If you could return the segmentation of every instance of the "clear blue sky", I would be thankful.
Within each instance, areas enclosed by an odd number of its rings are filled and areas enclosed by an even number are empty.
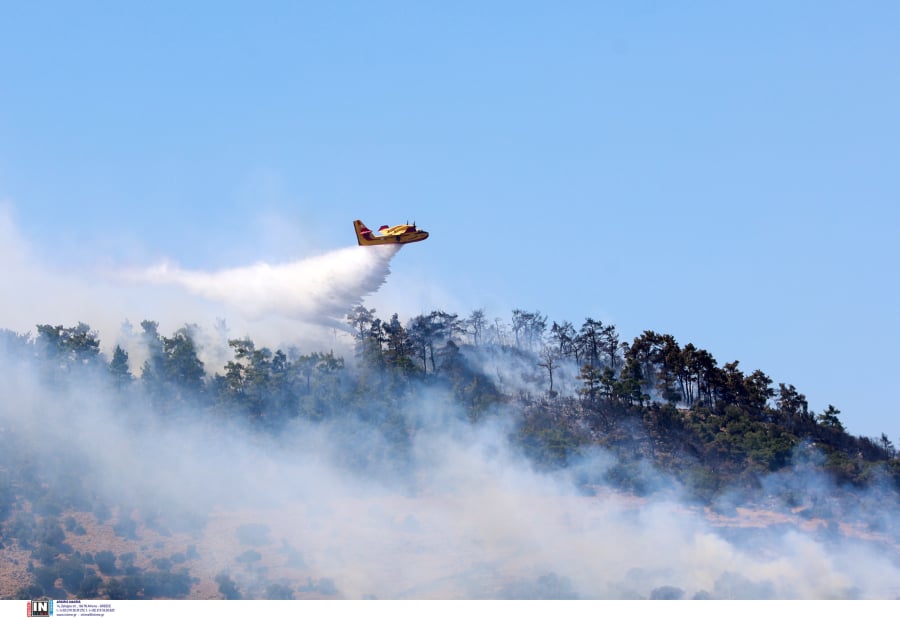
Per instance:
[[[516,306],[579,324],[588,316],[616,324],[626,340],[649,328],[710,350],[721,364],[732,360],[798,386],[817,412],[833,403],[851,432],[900,440],[900,405],[895,386],[900,375],[900,248],[900,2],[286,2],[6,3],[0,13],[0,199],[13,206],[17,232],[58,268],[82,269],[93,263],[138,265],[165,257],[189,268],[210,269],[304,256],[352,244],[352,218],[376,225],[415,219],[433,237],[400,253],[378,301],[404,296],[398,289],[422,286],[405,300],[410,311],[428,311],[438,302],[464,314],[480,306],[505,320]],[[17,303],[14,291],[6,289],[4,303]],[[396,308],[375,304],[382,315]]]

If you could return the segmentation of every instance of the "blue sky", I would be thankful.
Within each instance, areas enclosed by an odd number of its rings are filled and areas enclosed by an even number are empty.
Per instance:
[[[166,259],[190,269],[216,269],[302,258],[354,244],[351,221],[360,217],[371,226],[413,219],[433,236],[427,242],[405,248],[392,262],[392,275],[370,303],[383,315],[445,308],[467,314],[477,307],[505,320],[518,307],[579,324],[588,316],[615,324],[626,340],[649,328],[709,350],[721,364],[737,359],[803,391],[816,412],[833,403],[851,432],[900,440],[900,409],[894,387],[900,373],[900,295],[897,283],[900,192],[900,5],[894,2],[657,2],[6,3],[0,21],[0,195],[16,230],[45,271],[83,276],[100,266],[140,266]],[[7,285],[6,307],[34,307]]]

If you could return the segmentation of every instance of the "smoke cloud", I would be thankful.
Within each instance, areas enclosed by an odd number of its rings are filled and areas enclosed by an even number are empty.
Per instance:
[[[193,547],[196,557],[187,562],[203,595],[217,596],[213,578],[225,573],[245,595],[261,595],[272,583],[347,598],[577,598],[600,599],[657,598],[895,598],[900,578],[896,540],[855,535],[780,507],[743,504],[714,512],[682,498],[678,486],[658,472],[658,485],[667,489],[642,498],[597,484],[587,494],[581,477],[599,478],[614,462],[609,454],[598,450],[570,469],[539,472],[508,441],[511,418],[503,413],[475,426],[439,392],[425,389],[397,406],[413,437],[407,449],[397,450],[377,427],[344,418],[318,424],[298,420],[276,436],[253,431],[221,417],[159,418],[138,397],[126,402],[104,388],[84,382],[50,390],[31,369],[2,358],[0,420],[8,447],[0,461],[0,468],[27,465],[56,492],[82,493],[109,507],[110,520],[91,529],[108,531],[132,521],[131,542],[116,538],[110,547],[139,552],[141,564]],[[827,480],[798,471],[770,482],[812,488],[812,495],[834,495]],[[101,551],[100,541],[70,536],[67,540],[83,551]],[[857,509],[876,509],[885,496],[860,494]],[[29,445],[44,444],[37,458]]]
[[[647,465],[654,493],[638,497],[605,484],[605,472],[617,464],[614,455],[597,448],[565,470],[539,470],[510,440],[516,410],[500,406],[490,418],[473,424],[441,388],[421,388],[400,399],[388,390],[369,389],[370,407],[353,416],[332,409],[324,421],[293,420],[276,435],[250,428],[232,418],[185,406],[172,416],[160,416],[138,388],[119,394],[102,379],[54,380],[0,345],[0,496],[22,489],[3,482],[12,472],[45,488],[48,504],[28,504],[26,512],[70,517],[88,533],[66,535],[65,541],[81,552],[135,553],[135,563],[145,569],[176,556],[196,580],[190,593],[197,598],[219,598],[227,580],[245,596],[263,596],[278,585],[297,595],[352,598],[415,599],[575,598],[596,599],[665,598],[860,598],[891,599],[900,595],[900,544],[896,531],[897,494],[878,488],[855,492],[841,491],[806,467],[800,452],[794,470],[762,480],[766,496],[803,496],[797,501],[758,501],[736,491],[711,508],[689,500],[675,481]],[[355,247],[284,265],[266,264],[208,273],[163,266],[129,274],[130,282],[174,286],[258,318],[270,315],[317,324],[337,325],[347,309],[385,282],[396,247]],[[478,360],[489,376],[516,376],[524,371],[520,361],[497,356]],[[26,580],[29,552],[4,541],[0,562]],[[122,289],[92,287],[103,295],[74,319],[93,322],[92,309],[121,310],[111,299]],[[399,425],[410,437],[399,446],[385,431]],[[26,268],[21,247],[3,258]],[[16,235],[0,220],[0,234],[16,242]],[[362,422],[384,413],[391,410],[390,422]],[[7,535],[18,525],[12,516],[1,523]],[[3,588],[0,597],[11,598],[16,588]],[[79,506],[54,511],[54,503]],[[366,388],[353,382],[339,388]]]

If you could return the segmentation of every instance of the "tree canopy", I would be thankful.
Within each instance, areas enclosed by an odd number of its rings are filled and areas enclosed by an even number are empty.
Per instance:
[[[794,450],[810,444],[832,457],[859,461],[858,474],[847,474],[845,462],[838,465],[840,478],[862,482],[868,468],[896,459],[897,451],[886,433],[875,439],[847,435],[839,410],[831,405],[815,414],[794,384],[777,383],[761,370],[745,371],[737,359],[720,365],[710,353],[692,343],[680,345],[673,335],[646,330],[631,340],[623,342],[615,326],[589,317],[578,326],[567,320],[551,321],[539,311],[513,309],[508,324],[477,309],[466,318],[438,309],[402,321],[396,312],[384,321],[375,309],[358,305],[345,316],[353,334],[355,354],[349,363],[332,352],[271,349],[257,345],[250,337],[228,340],[232,358],[211,372],[201,359],[196,325],[184,325],[169,336],[160,333],[157,321],[141,322],[142,366],[133,374],[128,350],[116,344],[107,361],[98,334],[83,322],[72,326],[38,324],[36,336],[0,331],[0,349],[7,357],[36,363],[52,384],[89,375],[120,393],[143,393],[150,407],[161,414],[214,414],[242,420],[268,431],[282,431],[294,418],[315,422],[353,416],[379,427],[402,445],[416,429],[397,417],[397,406],[385,404],[385,391],[395,404],[414,401],[424,387],[442,389],[472,423],[501,410],[519,419],[512,439],[538,460],[558,464],[591,444],[619,450],[633,444],[634,422],[655,445],[644,454],[661,466],[674,459],[693,460],[689,468],[719,480],[713,485],[790,465]],[[885,467],[900,485],[899,465]]]

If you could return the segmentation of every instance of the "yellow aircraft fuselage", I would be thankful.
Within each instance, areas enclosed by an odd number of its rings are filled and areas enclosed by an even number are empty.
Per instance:
[[[359,245],[404,244],[425,240],[429,236],[428,232],[419,229],[414,225],[405,224],[391,227],[383,226],[376,232],[374,232],[365,226],[361,220],[355,220],[354,225]]]

